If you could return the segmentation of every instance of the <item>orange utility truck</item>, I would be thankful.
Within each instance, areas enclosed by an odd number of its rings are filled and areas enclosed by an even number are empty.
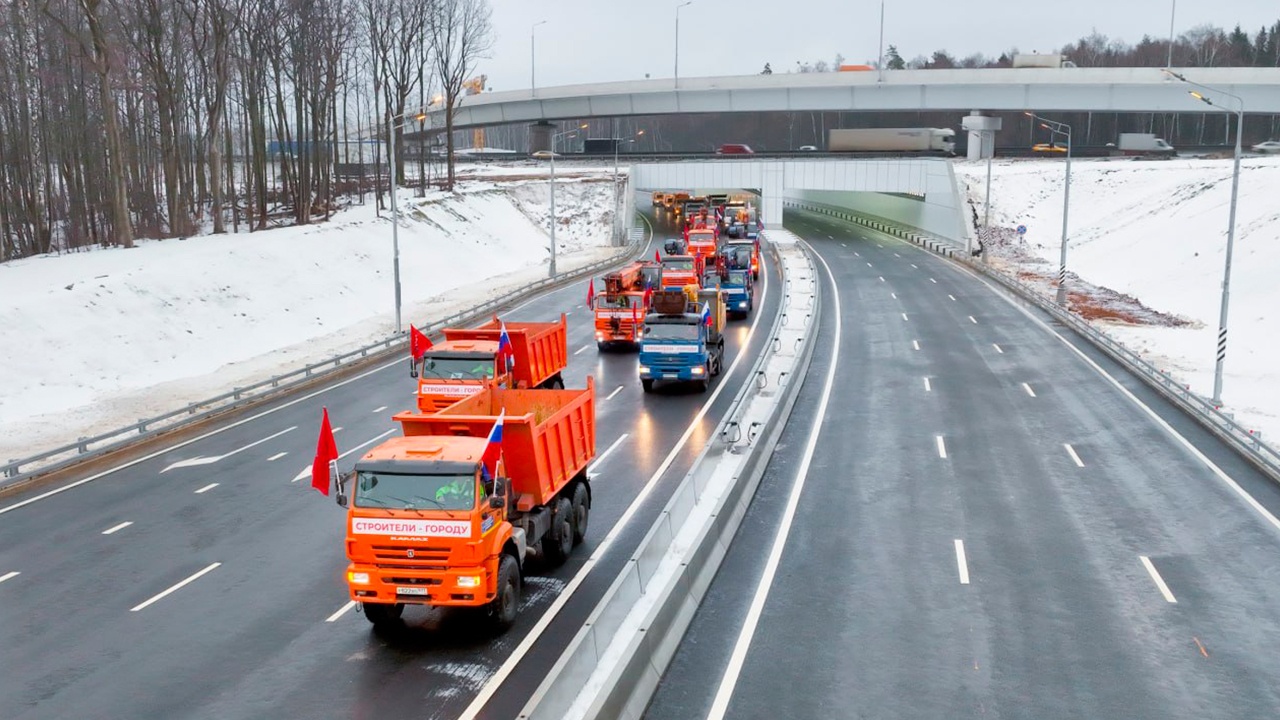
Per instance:
[[[705,262],[709,258],[713,258],[717,252],[717,239],[715,229],[704,226],[700,227],[696,225],[687,233],[688,254],[701,258]]]
[[[697,257],[692,255],[668,255],[661,258],[662,272],[662,290],[680,290],[684,287],[690,285],[698,288],[700,281],[701,263]]]
[[[636,262],[617,271],[606,274],[604,280],[605,292],[594,299],[596,339],[599,350],[618,343],[638,345],[639,341],[638,329],[642,327],[647,310],[645,288],[661,288],[661,266],[652,262]]]
[[[417,398],[419,411],[432,412],[449,406],[461,398],[477,393],[490,382],[512,388],[564,388],[561,373],[568,363],[566,318],[563,314],[558,322],[508,322],[506,328],[511,344],[512,370],[508,373],[505,367],[498,367],[498,356],[503,323],[496,316],[489,322],[474,329],[450,328],[443,331],[445,341],[429,349],[413,370],[418,378]]]
[[[561,564],[585,535],[592,498],[586,470],[595,455],[593,378],[588,376],[586,389],[528,390],[488,387],[436,413],[400,413],[393,418],[401,424],[404,436],[389,439],[366,453],[340,484],[336,502],[347,507],[346,533],[347,579],[351,600],[361,603],[366,619],[378,626],[398,623],[405,604],[486,608],[497,627],[508,628],[517,614],[526,555],[541,555],[551,567]]]

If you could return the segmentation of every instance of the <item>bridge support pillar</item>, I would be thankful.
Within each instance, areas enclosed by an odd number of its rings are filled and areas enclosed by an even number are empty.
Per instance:
[[[988,159],[994,156],[994,140],[995,132],[1001,129],[1002,122],[1001,118],[984,115],[982,111],[973,110],[970,114],[962,119],[962,127],[969,132],[967,159],[971,160]]]
[[[531,124],[529,128],[529,154],[541,151],[550,151],[552,138],[555,127],[551,122],[541,121],[536,123]]]

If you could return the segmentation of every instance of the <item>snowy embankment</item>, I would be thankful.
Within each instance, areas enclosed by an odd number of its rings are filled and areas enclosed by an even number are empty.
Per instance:
[[[0,460],[24,456],[131,423],[388,336],[395,330],[391,225],[385,214],[378,218],[371,197],[324,222],[263,232],[139,242],[138,247],[29,258],[0,265],[0,322],[8,349],[0,358]],[[548,187],[542,168],[514,168],[506,178],[489,166],[482,180],[463,181],[456,195],[433,192],[423,199],[403,190],[399,236],[404,323],[424,325],[545,276],[549,262]],[[617,251],[610,244],[612,190],[605,172],[579,170],[557,180],[557,268],[563,272],[604,258]]]
[[[1072,308],[1205,398],[1212,395],[1216,341],[1223,275],[1232,171],[1231,159],[1176,159],[1165,161],[1091,160],[1073,161],[1067,261]],[[1272,444],[1280,442],[1280,287],[1274,278],[1280,259],[1280,158],[1247,158],[1242,163],[1231,284],[1228,349],[1223,382],[1223,409]],[[1051,292],[1058,265],[1063,207],[1063,161],[995,161],[991,186],[993,240],[989,244],[989,260]],[[957,163],[957,175],[967,184],[969,201],[982,218],[986,163]],[[1025,238],[1019,240],[1014,229],[1020,224],[1027,226]]]

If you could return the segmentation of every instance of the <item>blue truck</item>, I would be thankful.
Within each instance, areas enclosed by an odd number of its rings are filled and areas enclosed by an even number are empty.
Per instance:
[[[723,295],[727,314],[746,318],[752,311],[754,306],[754,283],[751,272],[749,268],[727,268],[720,277],[719,287]]]
[[[694,383],[702,393],[707,390],[713,377],[719,375],[723,368],[724,348],[725,305],[720,290],[713,288],[699,290],[694,300],[692,292],[666,291],[653,293],[651,311],[646,315],[639,350],[639,375],[644,392],[651,392],[658,381]]]

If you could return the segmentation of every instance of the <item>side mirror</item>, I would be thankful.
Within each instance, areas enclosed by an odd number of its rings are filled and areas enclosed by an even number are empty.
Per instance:
[[[489,507],[492,509],[502,509],[505,505],[505,501],[503,497],[495,494],[490,496],[488,500]]]
[[[349,504],[348,496],[342,493],[338,493],[335,498],[336,504],[342,507],[346,508]]]

